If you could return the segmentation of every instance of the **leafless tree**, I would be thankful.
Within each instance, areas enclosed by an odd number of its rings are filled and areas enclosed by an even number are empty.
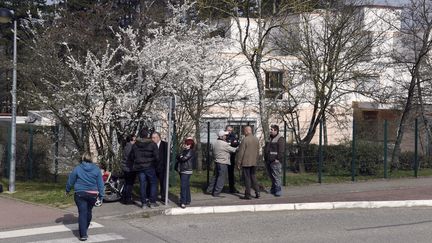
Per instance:
[[[372,97],[380,80],[380,72],[385,66],[385,57],[388,57],[388,48],[383,48],[385,33],[389,25],[377,27],[377,23],[367,18],[380,19],[379,13],[372,8],[362,6],[364,1],[330,1],[328,4],[310,12],[305,12],[291,16],[288,22],[282,25],[280,32],[273,35],[274,42],[282,56],[280,60],[286,73],[281,92],[287,94],[286,99],[275,101],[275,107],[284,118],[293,132],[295,140],[299,147],[299,157],[303,158],[303,152],[314,136],[321,121],[324,127],[324,142],[327,143],[327,119],[338,121],[338,113],[342,109],[335,109],[339,106],[350,109],[351,104],[347,102],[356,94],[365,97]],[[300,172],[304,172],[304,166],[302,158],[300,162]],[[307,108],[311,112],[304,112]]]
[[[405,75],[401,76],[402,80],[396,80],[397,82],[406,93],[401,97],[403,102],[403,110],[398,129],[397,136],[392,156],[392,165],[397,169],[399,165],[399,158],[401,150],[400,146],[408,123],[408,120],[411,116],[415,106],[420,107],[421,116],[429,137],[431,139],[431,132],[428,124],[428,120],[425,115],[425,100],[428,96],[424,89],[430,87],[430,63],[432,43],[431,33],[432,29],[432,2],[427,0],[410,0],[404,7],[400,14],[401,24],[398,26],[400,35],[398,48],[396,48],[393,56],[395,61],[395,65],[399,68],[401,72],[409,72],[408,76]]]

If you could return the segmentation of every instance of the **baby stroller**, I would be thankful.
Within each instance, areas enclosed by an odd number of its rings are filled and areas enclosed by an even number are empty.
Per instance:
[[[117,177],[113,176],[111,172],[107,171],[103,172],[102,176],[104,183],[104,190],[105,194],[104,198],[103,198],[105,202],[112,202],[117,201],[121,199],[124,187],[124,180],[119,177]]]

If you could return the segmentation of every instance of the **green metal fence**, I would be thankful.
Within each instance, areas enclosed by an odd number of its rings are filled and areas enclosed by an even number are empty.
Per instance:
[[[398,125],[398,121],[394,121],[383,120],[373,126],[367,121],[353,121],[352,126],[352,135],[348,140],[338,143],[334,143],[326,145],[323,142],[323,126],[321,123],[317,132],[318,138],[318,144],[311,143],[304,148],[303,156],[300,155],[298,145],[287,143],[286,158],[284,162],[284,174],[283,182],[286,186],[286,174],[289,172],[298,173],[302,165],[308,173],[316,173],[318,183],[324,182],[331,177],[346,178],[350,177],[352,181],[356,181],[359,177],[366,178],[389,178],[398,173],[412,171],[412,176],[419,177],[419,171],[432,168],[430,153],[431,145],[423,124],[421,126],[418,117],[407,123],[401,145],[401,152],[398,160],[391,163],[391,160],[396,138]]]

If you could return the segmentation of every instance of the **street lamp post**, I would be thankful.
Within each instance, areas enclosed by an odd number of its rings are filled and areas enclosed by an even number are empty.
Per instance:
[[[9,192],[14,194],[15,190],[15,180],[16,158],[16,99],[17,77],[17,23],[14,17],[14,12],[11,10],[3,8],[0,8],[0,23],[8,23],[13,21],[14,30],[13,45],[13,79],[11,95],[12,95],[12,108],[11,131],[11,135],[10,162],[9,185]]]

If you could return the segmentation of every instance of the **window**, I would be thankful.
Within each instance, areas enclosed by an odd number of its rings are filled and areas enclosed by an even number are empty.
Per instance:
[[[363,111],[363,119],[366,121],[370,121],[377,120],[378,118],[378,111]]]
[[[360,38],[359,41],[358,46],[361,58],[361,61],[366,61],[364,62],[370,61],[374,58],[373,55],[374,54],[372,48],[375,41],[374,38],[375,38],[373,32],[369,31],[363,31],[359,38]]]
[[[265,71],[265,97],[269,99],[282,99],[283,87],[283,72],[281,71]]]
[[[233,126],[233,131],[238,137],[239,135],[239,139],[243,139],[244,138],[244,134],[243,130],[245,126],[249,126],[251,127],[254,134],[255,134],[256,125],[256,121],[252,120],[247,121],[235,120],[228,120],[228,126],[229,124],[232,128]]]

